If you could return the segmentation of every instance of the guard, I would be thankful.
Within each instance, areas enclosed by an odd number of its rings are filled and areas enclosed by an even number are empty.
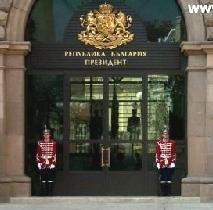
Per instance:
[[[52,195],[53,191],[53,185],[55,176],[56,158],[56,141],[55,141],[51,138],[50,131],[51,130],[46,129],[46,125],[45,127],[45,129],[43,132],[43,139],[39,141],[38,142],[36,152],[36,160],[40,175],[41,187],[41,195],[45,196]]]
[[[162,138],[157,142],[156,147],[156,162],[158,171],[160,175],[159,179],[160,181],[161,191],[161,195],[165,196],[169,196],[171,195],[171,191],[172,175],[174,174],[176,159],[176,143],[175,141],[170,139],[169,136],[168,130],[166,128],[163,132]]]

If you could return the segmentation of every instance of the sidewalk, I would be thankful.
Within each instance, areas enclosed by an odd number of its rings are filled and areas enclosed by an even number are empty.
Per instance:
[[[209,210],[213,210],[213,203],[201,203],[199,198],[170,197],[32,197],[28,198],[11,198],[9,203],[0,203],[0,210],[36,210],[203,210],[201,209]]]

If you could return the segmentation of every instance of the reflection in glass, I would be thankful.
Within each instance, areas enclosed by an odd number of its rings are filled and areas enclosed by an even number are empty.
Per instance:
[[[147,40],[153,42],[171,42],[176,43],[181,41],[186,40],[186,36],[185,23],[179,7],[176,0],[139,0],[141,1],[135,0],[125,0],[125,3],[136,12],[136,13],[141,19],[146,29],[147,36]]]
[[[147,146],[147,167],[149,171],[156,171],[155,155],[156,141],[157,140],[149,140]]]
[[[70,140],[86,140],[93,139],[95,140],[102,139],[103,127],[102,129],[103,121],[103,79],[98,77],[87,77],[83,78],[71,78],[70,83],[71,94],[70,103]]]
[[[141,114],[142,92],[142,78],[126,78],[120,77],[122,78],[111,78],[109,85],[109,130],[111,139],[128,140],[132,140],[137,141],[142,139],[141,118]]]
[[[101,145],[98,143],[72,143],[70,144],[69,153],[69,169],[72,170],[101,170],[101,164],[100,157],[101,159],[100,153]]]
[[[157,75],[151,75],[148,79],[148,111],[148,140],[152,140],[156,139],[160,137],[162,133],[163,125],[167,125],[170,130],[170,134],[171,138],[176,139],[184,139],[184,132],[185,110],[185,101],[184,97],[185,91],[185,85],[184,76],[180,75],[169,76]]]
[[[118,144],[114,143],[116,144],[111,144],[111,166],[109,169],[113,171],[128,171],[141,170],[142,168],[142,144],[120,143]]]
[[[60,42],[62,41],[64,36],[64,32],[70,20],[73,16],[80,8],[92,0],[85,0],[87,1],[81,0],[37,0],[35,5],[31,13],[28,23],[28,27],[26,35],[27,40],[33,41],[46,42]]]
[[[180,42],[186,39],[186,33],[184,20],[179,7],[176,0],[131,0],[124,0],[123,2],[130,8],[134,11],[134,12],[141,20],[146,28],[147,40],[154,42]],[[27,26],[26,39],[30,41],[49,42],[62,42],[64,37],[64,33],[69,23],[72,18],[78,18],[79,20],[81,14],[77,14],[77,17],[75,17],[76,12],[85,8],[85,5],[95,0],[38,0],[37,1],[32,11]],[[94,1],[97,2],[97,6],[104,1]],[[107,2],[112,4],[115,2],[110,0]],[[81,30],[80,21],[79,22],[79,30]]]
[[[90,116],[89,103],[85,102],[70,102],[70,134],[71,134],[70,138],[72,139],[85,140],[89,139],[89,122]]]
[[[169,92],[165,90],[166,86],[165,86],[168,81],[168,76],[167,76],[151,75],[153,76],[149,76],[148,81],[149,85],[148,86],[148,117],[148,140],[160,138],[164,125],[168,126],[169,120],[169,111],[171,107],[170,94]]]
[[[90,133],[90,139],[102,139],[103,129],[102,123],[103,119],[100,115],[98,109],[95,109],[92,116],[91,115],[89,123]]]
[[[51,131],[54,138],[59,141],[63,140],[63,97],[62,99],[63,93],[63,76],[48,75],[28,75],[27,78],[27,95],[26,99],[27,101],[26,106],[27,110],[26,117],[27,117],[26,130],[28,131],[28,135],[27,139],[30,139],[30,141],[37,141],[41,137],[44,127],[45,123]]]
[[[132,109],[132,116],[128,118],[128,123],[127,130],[129,133],[129,139],[132,140],[137,140],[139,139],[140,131],[140,119],[141,118],[137,117],[137,109]]]
[[[183,75],[173,75],[169,76],[157,75],[152,75],[148,77],[148,143],[147,147],[148,163],[148,170],[155,170],[155,167],[153,167],[155,156],[155,145],[157,140],[162,134],[163,125],[167,125],[170,131],[170,138],[176,140],[178,150],[177,151],[177,159],[176,168],[178,169],[185,170],[186,163],[185,158],[185,142],[184,144],[185,134],[185,80]]]

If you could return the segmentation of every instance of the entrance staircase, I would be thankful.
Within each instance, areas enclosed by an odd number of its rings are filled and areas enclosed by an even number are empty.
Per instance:
[[[71,197],[12,197],[8,203],[0,203],[0,210],[6,209],[15,210],[29,210],[27,209],[36,210],[72,210],[200,210],[204,209],[209,210],[213,210],[213,203],[201,203],[199,197],[151,197],[129,196],[125,197],[115,196],[113,197],[109,196],[97,197],[92,197],[84,196],[80,197],[76,196],[77,197]]]

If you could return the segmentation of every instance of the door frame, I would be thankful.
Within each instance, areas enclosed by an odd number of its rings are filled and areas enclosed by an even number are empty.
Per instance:
[[[66,179],[70,179],[77,180],[77,176],[86,177],[93,177],[96,181],[102,179],[101,188],[106,190],[101,191],[99,186],[96,188],[100,191],[92,192],[84,191],[85,188],[82,184],[82,191],[73,191],[72,195],[157,195],[159,191],[158,187],[157,172],[149,171],[147,165],[147,152],[148,138],[147,134],[148,124],[148,75],[155,74],[156,75],[165,75],[176,74],[178,73],[173,71],[161,72],[149,72],[149,74],[145,72],[138,74],[132,74],[132,71],[125,71],[121,74],[117,72],[109,72],[109,71],[100,74],[87,71],[87,75],[83,72],[70,72],[64,75],[64,130],[64,136],[63,147],[64,151],[68,153],[69,135],[69,118],[70,114],[69,112],[70,84],[69,79],[72,77],[101,77],[105,78],[103,82],[103,98],[104,110],[108,110],[108,106],[109,100],[105,100],[109,94],[108,83],[106,78],[114,76],[138,77],[142,77],[142,84],[143,98],[141,108],[143,109],[141,119],[143,132],[142,133],[142,164],[143,168],[139,171],[109,171],[106,167],[101,171],[68,171],[68,158],[64,158],[64,169],[62,172],[58,172],[61,180],[64,176],[66,181]],[[130,185],[129,192],[126,192],[123,188],[123,191],[116,191],[116,188],[114,188],[115,191],[110,190],[110,187],[115,186],[115,180],[117,181],[121,180],[121,176],[126,178],[124,180],[131,180],[132,185]],[[108,128],[108,111],[104,113],[104,127],[103,131],[104,139],[103,143],[106,145],[113,143],[106,140]],[[61,195],[60,193],[58,194],[57,191],[65,187],[67,183],[63,183],[61,187],[56,187],[55,194],[57,195]],[[145,185],[150,187],[145,190],[141,190]],[[63,195],[71,195],[68,192],[64,192]],[[138,180],[135,184],[134,180]],[[94,187],[93,183],[90,187]],[[179,76],[181,71],[178,71]]]

